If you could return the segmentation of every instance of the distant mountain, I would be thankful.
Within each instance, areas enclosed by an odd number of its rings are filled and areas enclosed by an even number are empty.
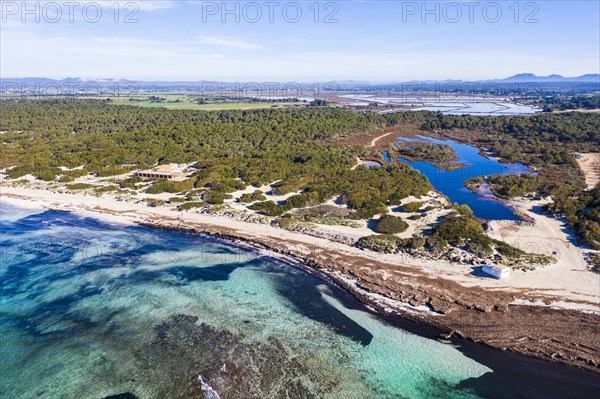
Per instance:
[[[555,74],[547,76],[538,76],[534,74],[530,73],[522,73],[504,79],[498,80],[493,80],[494,82],[515,83],[529,82],[532,83],[561,82],[575,82],[596,83],[600,82],[600,74],[588,74],[577,77],[564,77],[560,75]]]
[[[61,80],[35,77],[29,77],[27,78],[0,78],[0,83],[5,87],[9,85],[18,86],[24,85],[27,87],[34,88],[37,86],[43,86],[53,84],[63,86],[82,87],[88,85],[97,85],[103,87],[109,87],[117,83],[135,83],[134,81],[110,79],[89,80],[78,78],[66,78]]]
[[[207,80],[193,81],[139,81],[111,78],[90,80],[79,78],[69,78],[57,80],[39,77],[29,77],[27,78],[0,78],[0,88],[2,92],[14,92],[35,91],[47,87],[71,88],[75,90],[93,90],[98,87],[107,90],[126,87],[144,90],[196,90],[200,89],[209,90],[221,89],[234,90],[241,90],[246,82],[219,82]],[[565,77],[555,74],[547,76],[538,76],[532,73],[521,73],[510,77],[501,79],[468,81],[448,79],[444,80],[415,80],[407,82],[399,82],[375,84],[367,81],[341,80],[329,85],[325,85],[325,89],[350,90],[365,90],[394,89],[418,85],[426,86],[437,85],[447,86],[480,83],[493,83],[502,87],[508,87],[515,84],[530,83],[535,83],[543,89],[552,89],[565,90],[569,88],[593,91],[600,89],[600,74],[588,74],[576,77]],[[302,89],[315,87],[313,83],[299,84]],[[283,85],[291,82],[282,82]],[[268,83],[274,88],[273,83]],[[251,85],[261,84],[258,82]]]
[[[57,81],[53,79],[43,78],[32,77],[30,78],[0,78],[0,83],[7,84],[24,84],[29,85],[40,84],[47,84],[57,82]]]
[[[560,83],[570,82],[583,83],[600,83],[600,74],[588,74],[576,77],[564,77],[558,74],[554,74],[547,76],[539,76],[532,73],[522,73],[510,77],[501,79],[479,80],[454,80],[450,79],[444,80],[415,80],[407,82],[403,82],[405,84],[423,83],[428,84],[438,83],[439,84],[451,84],[474,83]],[[401,82],[393,83],[394,84],[403,84]]]
[[[113,88],[121,88],[125,87],[146,90],[173,89],[190,89],[220,90],[224,89],[231,90],[253,90],[262,82],[239,81],[241,82],[229,81],[213,81],[209,80],[191,81],[139,81],[123,79],[87,79],[77,78],[53,79],[34,77],[26,78],[0,78],[0,88],[2,91],[13,90],[37,90],[41,87],[50,87],[54,86],[66,89],[83,90],[93,90],[98,87],[107,90]],[[341,81],[335,85],[341,88],[348,88],[371,84],[368,82]],[[299,83],[300,88],[309,88],[314,87],[314,83]],[[289,90],[293,90],[295,86],[294,82],[282,82],[279,84],[289,86]],[[275,87],[276,83],[272,81],[263,83],[266,87]],[[325,84],[330,82],[321,82]]]
[[[196,87],[213,83],[215,81],[139,81],[123,79],[111,79],[113,78],[98,79],[66,78],[61,80],[33,77],[29,78],[0,78],[0,82],[3,86],[12,85],[25,85],[33,89],[36,85],[39,86],[54,84],[66,87],[82,88],[88,86],[99,86],[104,88],[113,87],[117,85],[123,86],[126,85],[134,85],[141,88],[176,87]]]
[[[599,82],[600,80],[600,74],[586,74],[576,78],[578,81],[587,82]]]

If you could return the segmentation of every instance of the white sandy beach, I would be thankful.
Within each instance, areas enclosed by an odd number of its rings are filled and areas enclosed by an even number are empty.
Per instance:
[[[283,241],[311,245],[327,251],[334,251],[342,255],[357,256],[390,264],[413,267],[416,275],[424,273],[434,277],[457,282],[465,287],[478,286],[494,290],[505,290],[513,292],[516,302],[540,304],[542,300],[546,306],[576,309],[600,313],[600,275],[589,271],[583,257],[583,250],[571,243],[563,221],[533,212],[540,204],[532,202],[515,202],[515,206],[536,220],[535,226],[519,225],[513,222],[493,222],[491,236],[518,245],[531,252],[548,255],[555,253],[558,263],[527,272],[515,270],[507,280],[499,280],[478,277],[472,274],[473,267],[440,260],[429,260],[402,254],[380,254],[321,238],[289,231],[266,224],[251,223],[226,217],[202,214],[195,210],[182,212],[168,207],[150,207],[144,202],[125,201],[110,193],[99,197],[90,194],[52,191],[41,186],[39,188],[1,185],[0,190],[0,201],[19,206],[36,207],[74,212],[84,215],[121,223],[170,222],[174,225],[208,225],[233,229],[250,239],[254,237],[270,238]],[[322,226],[323,229],[331,228],[336,233],[358,234],[352,227],[336,226]]]

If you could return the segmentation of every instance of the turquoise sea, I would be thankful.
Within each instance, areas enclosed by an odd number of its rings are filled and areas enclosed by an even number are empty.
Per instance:
[[[60,212],[21,208],[0,204],[0,333],[0,398],[20,399],[33,398],[290,398],[527,398],[587,398],[600,392],[597,375],[506,353],[462,341],[447,343],[436,340],[437,331],[402,320],[389,320],[375,315],[349,295],[298,268],[253,251],[200,236],[111,223]]]

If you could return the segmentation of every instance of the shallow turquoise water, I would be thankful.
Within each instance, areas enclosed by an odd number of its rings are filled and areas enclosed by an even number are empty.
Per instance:
[[[298,269],[248,250],[197,236],[107,223],[61,212],[24,210],[1,204],[0,326],[2,331],[0,389],[1,398],[99,398],[129,392],[140,398],[236,397],[277,398],[281,397],[364,398],[461,398],[490,397],[478,380],[496,375],[492,368],[468,357],[457,347],[407,331],[370,313],[349,296]]]

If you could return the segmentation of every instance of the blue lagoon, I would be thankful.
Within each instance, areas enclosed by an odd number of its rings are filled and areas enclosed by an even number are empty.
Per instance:
[[[422,161],[410,161],[402,158],[398,159],[409,164],[427,176],[434,188],[447,196],[453,202],[468,205],[477,217],[488,220],[519,220],[511,209],[501,202],[492,193],[474,193],[465,186],[465,181],[474,177],[498,174],[521,174],[530,172],[526,166],[520,163],[501,163],[497,160],[481,154],[480,150],[473,146],[449,140],[443,140],[417,135],[415,139],[400,138],[399,141],[426,141],[437,144],[449,145],[455,152],[458,159],[457,163],[465,166],[451,170],[447,170]],[[389,160],[389,156],[384,153],[384,159]]]

